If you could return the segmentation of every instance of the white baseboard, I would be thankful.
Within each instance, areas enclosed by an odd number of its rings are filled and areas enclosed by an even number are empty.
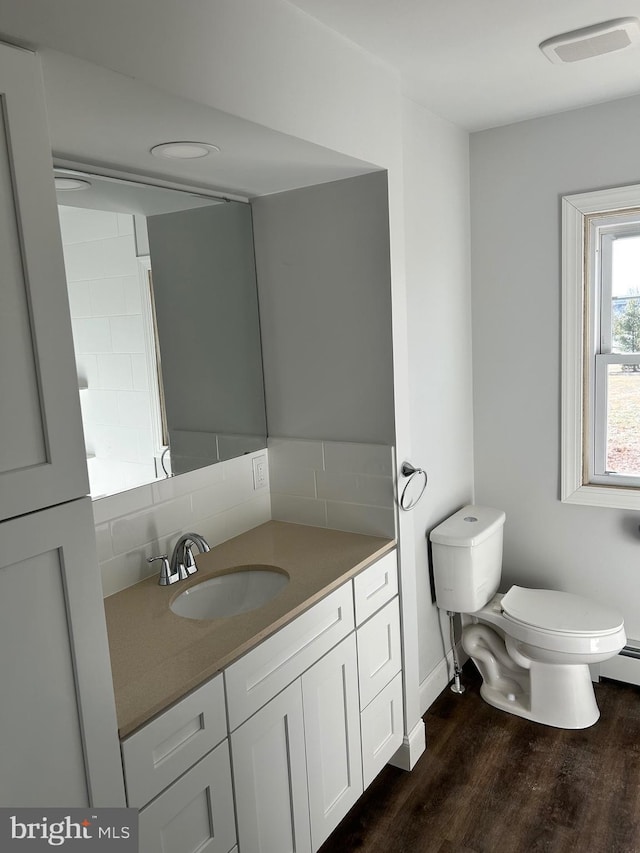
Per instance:
[[[454,678],[453,654],[451,650],[441,660],[421,684],[419,688],[421,713],[424,714],[442,692]],[[459,662],[461,666],[468,660],[468,656],[461,647],[460,644],[456,644]]]
[[[599,664],[600,676],[627,683],[629,684],[640,685],[640,643],[630,640],[627,645],[619,654],[612,658]]]
[[[407,771],[411,770],[426,748],[426,737],[424,720],[420,719],[409,734],[404,737],[402,745],[393,756],[389,763],[394,766]]]

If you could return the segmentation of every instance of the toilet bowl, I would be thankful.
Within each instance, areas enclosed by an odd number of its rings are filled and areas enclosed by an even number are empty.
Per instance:
[[[463,615],[462,645],[483,676],[481,695],[489,704],[530,720],[565,729],[587,728],[599,719],[589,666],[609,658],[618,653],[626,641],[622,617],[613,610],[581,597],[557,591],[530,589],[514,586],[504,595],[498,593],[479,612]]]
[[[497,593],[501,574],[502,536],[505,514],[500,510],[468,505],[433,530],[431,534],[436,602],[443,610],[462,613],[462,646],[477,666],[483,680],[480,695],[492,706],[527,719],[560,728],[577,729],[593,725],[599,717],[589,666],[612,657],[622,649],[626,641],[622,616],[611,608],[583,597],[563,592],[513,586],[504,594]]]

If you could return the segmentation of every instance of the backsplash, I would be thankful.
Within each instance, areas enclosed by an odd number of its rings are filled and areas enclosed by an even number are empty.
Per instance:
[[[268,438],[272,519],[380,536],[395,538],[394,461],[394,448],[384,445],[274,438]]]
[[[234,459],[94,501],[93,505],[99,561],[104,597],[108,596],[158,572],[158,565],[145,562],[147,557],[171,553],[177,538],[189,530],[202,534],[212,547],[271,519],[367,534],[395,538],[394,473],[394,448],[382,445],[269,438],[268,451],[260,450]],[[262,455],[268,456],[268,476],[266,486],[254,490],[252,459]]]
[[[188,430],[170,429],[171,460],[172,470],[179,473],[189,471],[219,462],[239,457],[245,454],[265,448],[265,435],[229,434]]]
[[[158,564],[147,564],[146,557],[171,553],[176,540],[182,533],[190,531],[200,533],[213,546],[269,520],[271,516],[268,480],[266,486],[254,491],[252,461],[254,457],[268,454],[263,450],[257,452],[101,499],[93,503],[99,563],[101,571],[103,591],[105,597],[134,584],[159,570]]]

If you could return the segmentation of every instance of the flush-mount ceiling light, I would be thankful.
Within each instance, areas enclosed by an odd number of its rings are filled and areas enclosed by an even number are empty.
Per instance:
[[[555,36],[542,42],[539,46],[541,50],[551,62],[559,64],[579,61],[624,49],[640,41],[640,23],[637,18],[627,17],[612,20]]]
[[[212,153],[216,153],[220,151],[219,147],[212,144],[200,142],[178,141],[174,142],[163,143],[155,146],[151,149],[151,153],[155,156],[164,158],[181,160],[188,159],[197,159],[205,157]]]
[[[90,181],[81,179],[63,176],[55,176],[54,181],[56,190],[66,191],[87,189],[92,186]]]

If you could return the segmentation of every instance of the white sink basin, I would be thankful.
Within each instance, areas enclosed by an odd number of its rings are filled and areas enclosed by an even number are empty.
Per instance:
[[[170,605],[171,611],[177,615],[190,619],[209,620],[232,616],[258,608],[273,598],[289,581],[289,576],[284,572],[268,566],[245,566],[225,574],[208,579],[188,588],[174,599]]]

